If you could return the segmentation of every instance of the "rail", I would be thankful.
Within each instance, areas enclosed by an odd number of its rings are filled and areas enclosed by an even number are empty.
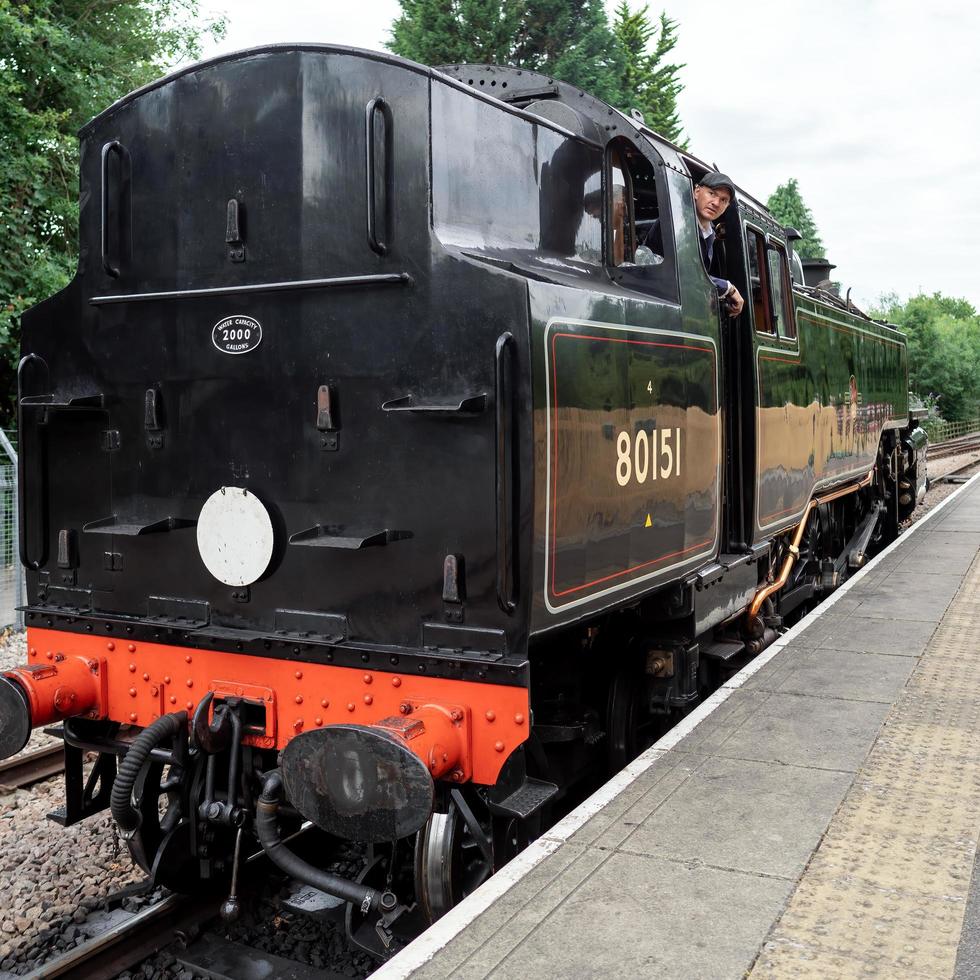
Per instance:
[[[219,901],[213,898],[193,898],[173,894],[135,913],[131,917],[45,963],[26,975],[30,980],[48,980],[59,977],[83,977],[87,980],[109,980],[133,965],[150,956],[172,941],[177,934],[214,917]]]
[[[980,449],[980,431],[970,434],[948,439],[928,446],[927,455],[930,460],[959,455]]]
[[[62,742],[58,742],[0,762],[0,792],[6,792],[25,787],[63,772],[64,768],[64,746]]]

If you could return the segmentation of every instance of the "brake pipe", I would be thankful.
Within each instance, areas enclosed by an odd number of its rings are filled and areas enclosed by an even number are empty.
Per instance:
[[[282,777],[278,769],[265,775],[263,790],[256,804],[255,829],[256,835],[265,853],[274,864],[291,877],[358,907],[364,915],[371,911],[390,912],[397,906],[396,896],[390,891],[380,892],[337,875],[321,870],[308,863],[286,847],[279,836],[278,815],[283,789]]]
[[[132,805],[132,792],[139,773],[155,749],[165,740],[176,736],[187,728],[187,711],[182,711],[162,716],[142,731],[134,740],[120,764],[110,795],[110,807],[111,813],[124,839],[131,839],[138,830],[142,821],[141,813]]]

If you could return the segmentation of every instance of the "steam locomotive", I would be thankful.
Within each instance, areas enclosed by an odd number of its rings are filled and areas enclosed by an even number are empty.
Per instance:
[[[924,436],[909,419],[906,338],[794,274],[793,234],[742,190],[722,218],[711,271],[702,262],[692,190],[709,166],[592,96],[538,73],[484,65],[428,68],[380,53],[307,44],[263,47],[193,65],[121,99],[81,130],[80,265],[71,284],[24,315],[20,369],[20,554],[28,576],[28,662],[0,680],[0,756],[18,752],[33,727],[62,723],[66,757],[66,805],[53,816],[66,826],[109,807],[137,862],[159,882],[182,891],[227,882],[237,859],[260,849],[295,878],[348,903],[353,938],[383,956],[400,921],[437,919],[534,835],[541,821],[628,760],[895,535],[925,487]],[[371,862],[357,881],[334,875],[285,839],[308,823],[341,839],[371,843]],[[730,278],[748,301],[738,318],[723,310],[708,272]],[[662,233],[662,256],[639,245],[654,220]]]

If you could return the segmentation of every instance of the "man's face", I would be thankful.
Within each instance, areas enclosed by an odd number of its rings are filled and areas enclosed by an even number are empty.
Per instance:
[[[728,189],[724,187],[713,188],[697,185],[694,192],[694,196],[698,217],[703,222],[715,221],[725,212],[731,201],[731,195]]]

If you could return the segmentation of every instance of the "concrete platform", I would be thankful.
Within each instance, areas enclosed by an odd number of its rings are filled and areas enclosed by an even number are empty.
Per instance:
[[[378,980],[445,978],[739,977],[980,977],[980,884],[972,881],[980,829],[980,477],[974,477],[658,743],[373,976]]]

